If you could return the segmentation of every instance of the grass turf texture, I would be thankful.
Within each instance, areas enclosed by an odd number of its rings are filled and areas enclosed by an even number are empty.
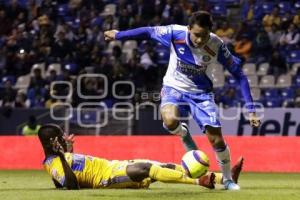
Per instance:
[[[240,183],[242,190],[233,192],[224,190],[219,187],[215,190],[204,189],[200,187],[191,185],[155,183],[151,185],[150,189],[142,189],[138,190],[130,189],[96,189],[98,190],[86,189],[77,191],[57,190],[54,187],[49,176],[43,171],[4,171],[0,171],[0,200],[44,200],[49,199],[53,200],[64,199],[80,200],[99,199],[103,200],[122,199],[145,199],[149,200],[156,199],[171,200],[178,199],[183,200],[181,199],[225,200],[232,199],[243,200],[296,200],[300,200],[300,174],[256,173],[242,173]]]

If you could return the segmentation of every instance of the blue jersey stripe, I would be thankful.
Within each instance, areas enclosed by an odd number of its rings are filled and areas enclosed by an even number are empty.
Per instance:
[[[85,157],[84,155],[74,154],[73,155],[71,169],[74,171],[83,171],[85,166]]]

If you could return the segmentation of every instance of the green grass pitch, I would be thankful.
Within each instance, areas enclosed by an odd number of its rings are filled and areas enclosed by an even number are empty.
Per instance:
[[[300,200],[300,174],[256,173],[244,173],[241,175],[240,184],[243,190],[234,192],[226,191],[219,187],[215,190],[210,190],[191,185],[154,183],[150,187],[150,189],[142,189],[138,190],[130,189],[100,189],[96,190],[88,189],[76,191],[56,190],[49,177],[44,171],[0,171],[0,200],[56,200],[60,199],[64,200],[68,199],[77,200],[86,200],[99,199],[104,200],[123,199],[127,200],[142,199],[150,200],[155,199],[172,200],[176,199],[181,200],[186,199],[191,200],[195,199],[200,200],[270,200]]]

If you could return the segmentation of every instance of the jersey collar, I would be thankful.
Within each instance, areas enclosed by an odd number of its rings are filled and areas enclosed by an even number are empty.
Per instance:
[[[202,47],[198,48],[194,46],[190,38],[190,34],[187,30],[187,32],[186,36],[187,34],[186,38],[187,36],[186,40],[188,45],[193,48],[197,49],[201,49],[209,43],[211,39],[211,32],[209,35],[209,39],[207,41]]]

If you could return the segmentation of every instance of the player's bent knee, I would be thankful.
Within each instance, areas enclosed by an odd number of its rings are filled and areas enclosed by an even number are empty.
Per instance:
[[[176,129],[179,123],[179,121],[178,120],[170,119],[166,119],[162,121],[165,123],[164,124],[169,130],[173,130]]]
[[[150,167],[151,169],[152,164],[150,163],[134,163],[134,164],[127,166],[126,172],[127,170],[127,175],[134,181],[139,182],[148,177],[149,177]]]

